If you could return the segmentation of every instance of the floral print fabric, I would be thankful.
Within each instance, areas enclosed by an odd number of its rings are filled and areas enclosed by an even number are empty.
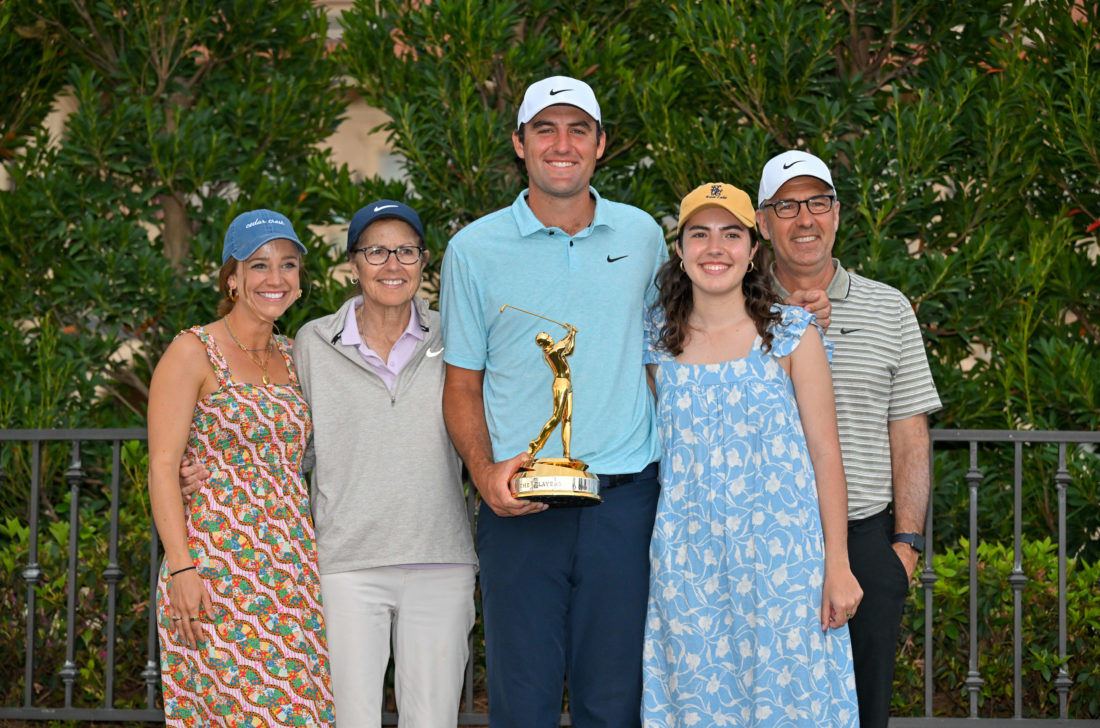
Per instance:
[[[822,632],[820,625],[821,592],[824,575],[823,542],[815,481],[791,381],[777,360],[793,352],[814,316],[785,305],[769,352],[762,351],[759,335],[747,357],[712,365],[680,364],[653,344],[662,321],[655,319],[648,327],[647,363],[657,363],[658,423],[662,443],[661,476],[662,489],[650,551],[651,571],[644,655],[643,723],[647,728],[693,726],[858,726],[858,712],[847,626]]]
[[[226,362],[208,332],[197,326],[187,332],[202,340],[219,379],[219,389],[197,402],[186,452],[191,461],[203,463],[212,475],[188,505],[188,533],[191,556],[212,598],[215,613],[203,617],[200,629],[210,638],[191,650],[170,631],[167,563],[162,564],[157,595],[161,669],[166,721],[168,726],[332,726],[333,711],[314,535],[307,488],[300,474],[301,459],[311,432],[311,420],[297,380],[285,337],[277,337],[279,350],[290,371],[291,385],[260,386],[233,382]]]

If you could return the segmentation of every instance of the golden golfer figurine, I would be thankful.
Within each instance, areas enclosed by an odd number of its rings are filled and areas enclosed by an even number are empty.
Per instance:
[[[570,455],[572,404],[572,386],[570,369],[566,358],[574,352],[576,328],[567,324],[569,334],[556,343],[548,333],[540,331],[535,340],[543,349],[544,357],[554,374],[553,389],[553,412],[536,439],[531,441],[527,454],[533,458],[538,451],[542,449],[553,430],[560,424],[563,453],[564,458],[568,459]]]
[[[552,413],[536,438],[531,441],[528,450],[528,458],[511,480],[515,497],[546,503],[551,506],[575,506],[596,505],[602,502],[599,479],[587,471],[587,463],[570,457],[572,406],[572,386],[571,373],[567,358],[574,352],[577,328],[510,305],[503,305],[499,311],[509,308],[550,321],[569,330],[557,343],[547,332],[539,332],[534,340],[543,350],[543,355],[554,376],[552,388],[553,402]],[[563,458],[535,458],[555,429],[560,426]]]

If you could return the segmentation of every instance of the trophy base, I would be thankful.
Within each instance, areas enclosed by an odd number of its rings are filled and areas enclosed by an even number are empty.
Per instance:
[[[570,458],[541,458],[527,460],[521,468],[511,479],[515,498],[545,503],[551,507],[578,507],[599,505],[602,501],[599,478],[587,471],[587,465],[582,461]]]

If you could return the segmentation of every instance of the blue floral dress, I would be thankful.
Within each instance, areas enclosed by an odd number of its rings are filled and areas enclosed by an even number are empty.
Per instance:
[[[848,628],[820,630],[820,613],[824,572],[823,541],[815,479],[791,381],[777,360],[794,351],[814,316],[794,307],[783,306],[770,351],[763,352],[759,335],[747,357],[712,365],[680,364],[654,344],[661,321],[648,325],[646,362],[657,364],[658,424],[663,448],[660,470],[662,488],[650,550],[651,570],[644,654],[642,721],[647,728],[693,726],[813,726],[858,726],[858,713]]]

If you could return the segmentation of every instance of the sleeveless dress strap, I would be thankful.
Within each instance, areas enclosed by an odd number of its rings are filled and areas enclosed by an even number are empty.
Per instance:
[[[292,341],[286,336],[278,333],[275,337],[276,344],[284,359],[289,374],[290,384],[297,389],[301,389],[293,361],[291,352],[293,345]]]
[[[191,334],[197,337],[205,346],[208,358],[214,368],[220,388],[228,387],[232,380],[231,372],[226,361],[214,341],[213,337],[201,326],[195,326],[182,332],[178,335]]]

